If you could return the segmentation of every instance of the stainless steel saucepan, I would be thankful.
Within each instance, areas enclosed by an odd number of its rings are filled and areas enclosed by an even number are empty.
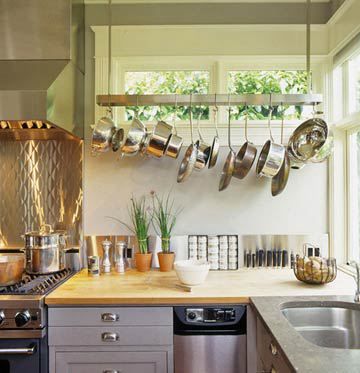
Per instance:
[[[183,142],[183,139],[179,136],[178,135],[176,127],[177,107],[177,95],[175,95],[175,108],[173,118],[173,130],[171,135],[167,146],[165,151],[165,155],[172,158],[176,159],[179,156]]]
[[[271,106],[271,97],[270,100],[270,109],[268,119],[268,127],[269,131],[270,139],[266,141],[262,148],[257,162],[256,169],[256,173],[258,176],[273,177],[279,172],[283,162],[285,158],[285,147],[281,144],[275,143],[271,130],[271,124],[272,114],[273,110]]]
[[[195,164],[195,170],[201,171],[200,170],[204,169],[209,159],[211,148],[211,147],[203,138],[200,128],[200,123],[201,117],[202,115],[200,114],[197,121],[197,129],[199,137],[199,140],[197,141],[198,149],[197,158]]]
[[[164,121],[158,121],[158,122],[154,129],[152,134],[150,136],[149,143],[147,147],[146,153],[153,156],[157,158],[161,158],[164,154],[166,150],[172,134],[173,127],[169,124]]]
[[[192,111],[192,96],[190,93],[190,102],[189,115],[190,123],[191,139],[191,143],[187,149],[179,169],[177,178],[177,182],[180,183],[186,181],[194,170],[196,160],[198,151],[197,144],[194,143],[193,134]]]
[[[271,186],[271,190],[272,196],[276,196],[283,192],[287,184],[291,168],[290,159],[287,149],[285,149],[285,155],[284,160],[280,169],[278,173],[272,179]],[[283,144],[284,121],[284,112],[283,112],[281,124],[281,144]]]
[[[113,137],[117,130],[117,129],[112,119],[111,110],[109,110],[109,115],[101,118],[96,124],[91,126],[92,130],[93,130],[91,144],[92,154],[95,155],[98,153],[103,153],[108,151],[112,146],[112,141]]]
[[[241,147],[235,159],[234,169],[233,176],[239,179],[242,179],[246,177],[255,161],[257,153],[257,149],[255,145],[248,140],[248,112],[246,107],[245,124],[245,137],[246,141]]]
[[[214,114],[215,134],[210,151],[209,157],[208,166],[209,169],[213,168],[216,164],[218,157],[219,150],[220,146],[219,136],[218,129],[218,115],[217,98],[215,93],[214,103],[215,102],[214,110]]]
[[[229,152],[222,170],[219,186],[219,191],[222,191],[226,189],[229,185],[233,174],[236,155],[236,154],[231,145],[231,113],[230,98],[230,94],[229,97],[228,118],[228,142]]]
[[[134,156],[138,154],[142,147],[144,142],[147,131],[142,121],[135,116],[128,131],[124,142],[121,147],[121,154],[124,156]]]

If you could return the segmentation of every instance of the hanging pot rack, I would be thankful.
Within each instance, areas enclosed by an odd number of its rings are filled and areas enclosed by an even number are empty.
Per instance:
[[[235,106],[269,106],[267,105],[278,106],[284,105],[293,106],[315,106],[323,102],[323,94],[307,94],[249,94],[231,95],[230,101],[230,105]],[[139,106],[190,106],[190,95],[179,94],[164,94],[142,95],[128,95],[97,95],[97,105],[106,107],[110,106],[114,107]],[[229,106],[229,94],[192,94],[191,102],[193,106],[198,106],[202,105],[209,106]]]

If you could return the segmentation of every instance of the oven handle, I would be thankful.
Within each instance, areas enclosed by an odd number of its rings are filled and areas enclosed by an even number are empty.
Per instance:
[[[24,348],[0,348],[0,355],[33,355],[36,351],[36,346],[37,345],[33,344],[28,347]]]

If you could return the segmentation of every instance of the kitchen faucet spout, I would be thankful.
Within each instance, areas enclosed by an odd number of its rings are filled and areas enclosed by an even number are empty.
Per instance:
[[[354,300],[356,303],[360,303],[360,264],[355,261],[351,261],[347,263],[347,264],[355,268],[356,270],[356,275],[353,276],[356,282],[357,287]]]

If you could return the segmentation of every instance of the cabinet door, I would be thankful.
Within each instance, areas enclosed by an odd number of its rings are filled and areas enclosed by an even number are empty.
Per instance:
[[[167,352],[117,352],[56,352],[56,373],[167,373]]]

